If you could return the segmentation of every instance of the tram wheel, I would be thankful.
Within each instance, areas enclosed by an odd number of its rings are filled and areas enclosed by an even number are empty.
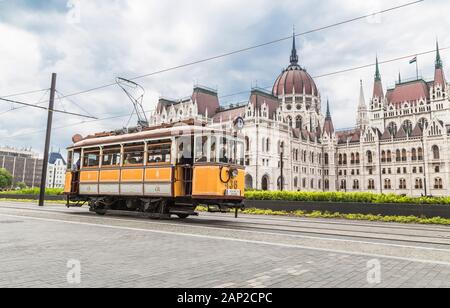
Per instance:
[[[181,219],[185,219],[189,217],[189,215],[187,214],[177,214],[178,218]]]
[[[105,216],[106,215],[106,211],[102,210],[96,210],[95,213],[100,216]]]

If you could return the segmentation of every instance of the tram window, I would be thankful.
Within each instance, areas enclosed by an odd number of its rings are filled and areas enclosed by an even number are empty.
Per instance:
[[[150,145],[148,151],[148,159],[147,163],[150,164],[166,163],[170,163],[171,161],[171,146],[170,142],[165,144],[160,144]]]
[[[206,162],[208,161],[207,157],[208,141],[208,137],[206,136],[200,136],[196,138],[195,162]]]
[[[68,171],[72,171],[73,169],[73,151],[68,151],[67,162]]]
[[[192,144],[191,137],[182,137],[177,139],[178,154],[177,157],[177,163],[181,164],[188,165],[192,164],[193,160],[192,154]]]
[[[210,146],[210,151],[211,149],[210,156],[210,162],[213,163],[217,162],[217,138],[214,136],[213,136],[209,139],[211,139]]]
[[[81,158],[81,154],[80,150],[75,150],[75,152],[73,154],[72,162],[74,162],[72,166],[72,171],[79,171],[80,169],[81,161],[80,156]]]
[[[227,138],[223,137],[220,138],[219,151],[219,162],[222,163],[229,163],[230,159],[229,158],[229,145],[227,141]]]
[[[112,148],[108,149],[104,149],[103,152],[102,162],[102,166],[119,166],[121,161],[121,148]]]
[[[98,167],[99,165],[99,160],[100,152],[99,150],[93,151],[87,150],[84,152],[83,163],[83,167],[89,167],[87,168]]]
[[[245,143],[237,141],[239,142],[236,142],[237,149],[236,154],[236,163],[239,165],[243,166],[245,162],[244,151],[244,144]]]
[[[124,165],[143,165],[144,161],[144,145],[126,145],[124,149]]]

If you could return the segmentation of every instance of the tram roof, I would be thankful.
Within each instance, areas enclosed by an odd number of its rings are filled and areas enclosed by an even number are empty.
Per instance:
[[[116,135],[113,133],[104,133],[88,136],[70,146],[68,149],[91,147],[135,142],[153,139],[161,139],[193,134],[197,133],[214,134],[221,134],[231,136],[232,134],[224,130],[216,129],[201,126],[183,125],[179,125],[181,126],[150,128],[140,132],[120,134]]]

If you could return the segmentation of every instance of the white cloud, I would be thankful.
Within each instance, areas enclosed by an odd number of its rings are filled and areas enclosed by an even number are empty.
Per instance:
[[[373,1],[342,0],[314,1],[270,1],[266,0],[238,1],[225,0],[157,1],[94,0],[81,2],[80,24],[67,24],[64,8],[54,8],[49,4],[39,10],[18,4],[11,13],[15,18],[0,19],[0,33],[5,43],[0,51],[0,95],[48,87],[51,72],[58,72],[58,89],[66,94],[113,82],[116,76],[131,77],[289,35],[292,25],[300,32],[396,5],[387,0]],[[450,8],[447,0],[434,0],[381,16],[380,20],[369,19],[312,34],[299,39],[299,50],[302,63],[313,76],[373,62],[376,54],[383,60],[434,48],[435,37],[439,36],[442,48],[450,45],[446,32],[450,25],[446,13]],[[159,96],[180,97],[189,95],[195,81],[219,89],[220,95],[247,90],[258,81],[259,86],[270,86],[288,61],[291,42],[285,42],[226,58],[146,78],[139,81],[147,90],[146,109],[153,108]],[[323,98],[329,97],[336,127],[347,127],[352,125],[359,94],[359,80],[363,78],[367,100],[372,92],[373,69],[366,69],[316,80]],[[93,114],[103,117],[107,114],[124,114],[132,111],[131,105],[116,86],[73,97],[72,99]],[[45,128],[45,111],[23,109],[0,116],[0,137],[31,132]],[[119,128],[127,122],[127,118],[117,120],[87,124],[54,131],[53,138],[54,147],[66,147],[74,133],[86,134],[101,130]],[[394,83],[400,70],[405,78],[414,76],[414,69],[406,60],[381,67],[385,87]],[[42,150],[44,133],[0,140],[1,144],[31,146]],[[418,58],[424,77],[432,78],[434,54]],[[78,118],[56,115],[55,127],[80,122]],[[83,112],[80,108],[66,101],[62,104],[58,103],[57,107]],[[28,102],[36,102],[41,94],[19,97]],[[10,105],[0,105],[0,112],[8,109]],[[447,53],[442,53],[445,63],[449,63]],[[245,95],[231,98],[238,101],[243,100]],[[4,15],[11,9],[10,5],[2,10]]]

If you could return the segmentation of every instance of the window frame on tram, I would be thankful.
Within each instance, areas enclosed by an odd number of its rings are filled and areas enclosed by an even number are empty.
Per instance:
[[[146,162],[145,160],[147,166],[161,165],[165,165],[172,164],[172,140],[159,140],[157,141],[147,142],[146,151]],[[156,160],[161,157],[160,161]],[[153,160],[154,156],[156,159]]]
[[[109,145],[111,146],[106,146],[102,147],[101,160],[101,167],[104,168],[117,168],[122,166],[123,152],[123,147],[120,145]],[[105,161],[105,157],[106,155],[111,156],[111,159],[109,163]],[[115,165],[114,163],[115,160]]]
[[[82,155],[81,168],[86,169],[95,169],[100,168],[101,148],[99,147],[94,147],[90,148],[87,148],[82,150]],[[87,158],[86,155],[91,155],[95,153],[99,153],[97,154],[96,155],[97,159],[96,157],[97,164],[95,165],[89,163],[90,159],[91,160],[88,156]]]
[[[142,142],[137,142],[125,144],[123,144],[122,157],[122,167],[129,167],[144,166],[145,159],[146,155],[146,144],[143,140]],[[136,160],[136,162],[128,162],[129,159],[136,159],[138,156],[140,160]],[[135,156],[133,157],[127,158],[129,157],[127,156]],[[136,155],[136,154],[140,154],[141,155]]]
[[[194,164],[204,164],[206,163],[244,166],[245,160],[244,141],[236,137],[230,135],[209,133],[204,133],[195,135],[194,142]],[[200,151],[199,147],[203,148]]]

